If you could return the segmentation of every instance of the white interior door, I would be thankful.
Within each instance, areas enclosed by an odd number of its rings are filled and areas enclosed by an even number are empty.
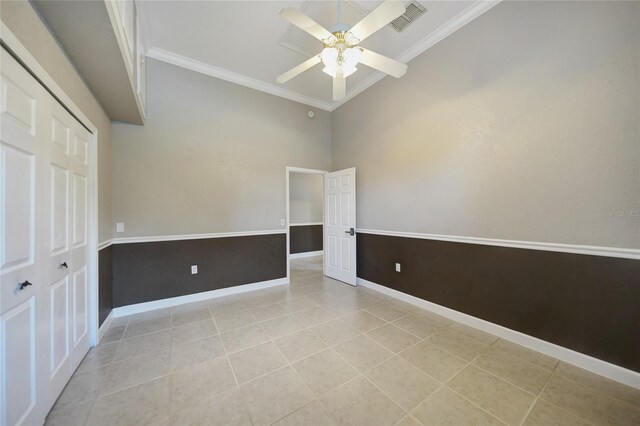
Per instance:
[[[43,358],[37,356],[36,347],[42,340],[43,335],[37,327],[37,316],[42,308],[40,294],[45,285],[41,269],[42,253],[38,243],[42,216],[40,201],[42,194],[41,180],[42,164],[38,155],[41,148],[40,139],[43,126],[36,113],[45,101],[43,88],[23,70],[17,62],[2,49],[2,63],[0,79],[0,137],[1,143],[0,168],[0,425],[39,424],[43,420],[38,404],[42,397],[39,373]]]
[[[352,285],[356,285],[356,239],[355,235],[356,221],[356,168],[352,168],[330,173],[325,176],[325,242],[324,246],[325,274],[330,277]]]
[[[48,176],[43,201],[51,209],[48,218],[47,246],[48,290],[49,316],[47,324],[49,331],[49,351],[48,374],[49,403],[53,404],[90,347],[89,337],[88,240],[88,202],[89,132],[58,103],[54,102],[45,118],[48,122],[44,156],[47,160]]]
[[[70,194],[71,204],[69,220],[70,224],[69,234],[70,252],[70,261],[69,265],[70,277],[70,338],[72,371],[76,369],[90,348],[89,317],[89,275],[88,271],[89,257],[88,231],[90,190],[89,181],[89,147],[90,133],[75,120],[72,120],[70,147]]]
[[[91,192],[90,133],[74,118],[19,64],[3,48],[0,82],[1,117],[0,196],[0,425],[42,424],[48,411],[89,349],[89,249],[88,238]]]
[[[50,123],[50,135],[46,139],[46,147],[48,162],[48,187],[46,191],[44,203],[51,208],[48,218],[48,260],[49,318],[47,325],[49,329],[49,366],[48,371],[50,394],[54,395],[62,391],[71,373],[70,336],[70,317],[71,287],[69,270],[71,261],[70,256],[70,224],[72,203],[71,178],[72,174],[70,157],[72,117],[59,105],[55,105],[47,118]]]

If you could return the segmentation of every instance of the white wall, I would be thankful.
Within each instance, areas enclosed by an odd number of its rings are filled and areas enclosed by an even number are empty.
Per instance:
[[[290,224],[313,223],[322,223],[323,220],[324,186],[323,175],[317,174],[295,173],[290,173]]]
[[[125,231],[114,236],[124,237],[284,229],[279,222],[285,218],[285,168],[289,166],[329,170],[331,166],[331,121],[329,112],[317,111],[313,120],[307,117],[308,106],[300,104],[158,61],[149,59],[147,63],[147,118],[143,127],[117,123],[113,124],[114,222],[125,222]]]
[[[399,80],[388,77],[333,112],[333,170],[356,166],[358,175],[358,228],[519,240],[635,248],[640,248],[640,2],[513,2],[506,0],[410,62],[407,74]]]

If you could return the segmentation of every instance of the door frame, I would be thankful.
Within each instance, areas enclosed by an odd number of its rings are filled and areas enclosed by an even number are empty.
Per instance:
[[[35,77],[54,97],[59,102],[84,126],[89,130],[91,134],[89,146],[91,151],[89,158],[91,183],[89,187],[90,191],[87,228],[88,234],[89,257],[88,261],[89,289],[89,321],[90,343],[92,347],[97,345],[98,341],[99,316],[98,307],[98,226],[98,147],[97,143],[99,135],[98,129],[94,124],[56,82],[46,70],[33,56],[4,23],[0,21],[0,36],[3,47],[9,51],[27,71]]]
[[[325,238],[325,232],[324,185],[326,176],[330,171],[288,166],[285,168],[286,182],[286,188],[285,186],[286,198],[285,210],[286,216],[285,220],[286,232],[286,278],[289,283],[290,281],[290,173],[312,174],[323,175],[323,210],[322,212],[323,218],[322,222],[323,226],[323,248],[324,250]],[[323,258],[323,276],[325,272],[325,268],[324,255]]]

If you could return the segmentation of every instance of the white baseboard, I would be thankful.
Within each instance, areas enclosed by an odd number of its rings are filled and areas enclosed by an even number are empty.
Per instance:
[[[635,372],[616,365],[537,338],[472,316],[422,299],[357,277],[357,284],[366,287],[450,319],[491,334],[552,357],[640,390],[640,373]]]
[[[112,312],[114,318],[171,307],[178,306],[184,304],[207,300],[229,295],[238,294],[261,289],[287,284],[289,283],[288,278],[280,278],[272,280],[259,282],[231,287],[192,294],[170,298],[141,303],[114,308]]]
[[[319,256],[323,255],[323,250],[319,250],[321,251],[304,252],[300,253],[290,254],[289,257],[291,259],[295,259],[311,257]]]
[[[96,344],[96,345],[99,344],[102,339],[105,332],[107,331],[111,324],[114,318],[114,309],[112,309],[107,317],[98,330],[98,338]]]

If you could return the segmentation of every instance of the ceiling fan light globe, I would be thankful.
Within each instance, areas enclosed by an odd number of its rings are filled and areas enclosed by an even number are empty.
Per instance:
[[[338,49],[328,47],[323,49],[321,53],[321,57],[322,61],[326,67],[333,68],[333,69],[337,68],[338,64]]]
[[[346,48],[343,54],[344,60],[344,64],[353,67],[358,64],[362,55],[362,50],[356,47],[351,48]]]

